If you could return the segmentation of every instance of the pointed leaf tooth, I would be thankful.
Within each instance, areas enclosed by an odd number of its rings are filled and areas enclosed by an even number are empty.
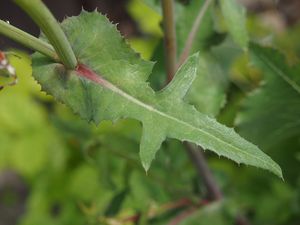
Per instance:
[[[149,121],[145,123],[143,123],[143,132],[140,145],[140,158],[143,166],[146,172],[148,171],[151,165],[152,161],[153,161],[158,150],[159,150],[162,143],[165,140],[166,136],[164,131],[161,126],[156,124],[155,121]]]
[[[198,52],[187,59],[185,63],[181,66],[175,75],[172,81],[163,89],[161,91],[159,94],[161,97],[166,99],[170,101],[175,100],[179,100],[183,98],[184,97],[191,86],[196,77],[197,73],[199,59],[199,55]]]

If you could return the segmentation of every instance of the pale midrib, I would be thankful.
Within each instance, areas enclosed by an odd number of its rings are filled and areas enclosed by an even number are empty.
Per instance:
[[[245,151],[243,151],[235,146],[230,144],[203,130],[197,127],[195,127],[188,123],[184,121],[178,119],[165,113],[160,111],[153,107],[144,103],[128,94],[114,85],[97,74],[97,80],[93,80],[86,77],[85,78],[102,86],[122,96],[128,100],[148,110],[156,113],[171,120],[173,120],[184,125],[203,133],[213,138],[218,140],[226,145],[230,146],[240,152],[253,158],[258,160],[267,165],[271,166],[274,170],[278,172],[278,169],[272,164],[268,162],[263,160],[260,158]]]

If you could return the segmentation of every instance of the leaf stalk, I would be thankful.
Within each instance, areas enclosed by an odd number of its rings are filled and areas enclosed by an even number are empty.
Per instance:
[[[49,44],[17,28],[2,20],[0,20],[0,34],[1,34],[31,49],[39,52],[46,56],[47,56],[56,62],[59,62],[60,60],[53,47]]]
[[[56,52],[60,59],[67,69],[75,69],[77,65],[77,60],[69,42],[62,29],[57,21],[49,10],[44,4],[41,0],[14,0],[16,4],[26,12],[41,29],[46,36],[50,43],[54,48]]]

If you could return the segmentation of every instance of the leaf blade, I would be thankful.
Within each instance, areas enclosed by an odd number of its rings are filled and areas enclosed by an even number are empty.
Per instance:
[[[240,112],[237,118],[236,123],[239,127],[242,134],[267,149],[271,149],[283,142],[293,137],[298,137],[300,124],[298,119],[300,111],[300,101],[298,88],[300,87],[299,76],[300,66],[292,67],[292,68],[288,66],[284,57],[279,51],[268,47],[262,47],[256,44],[252,43],[250,45],[251,61],[253,65],[263,72],[264,78],[263,82],[259,88],[248,96],[243,104],[244,111]]]
[[[298,77],[298,71],[296,71],[297,68],[292,69],[287,66],[286,61],[283,55],[276,50],[271,48],[267,48],[262,47],[257,44],[251,42],[250,47],[252,54],[253,61],[255,61],[255,64],[259,65],[260,67],[270,71],[281,78],[296,91],[300,94],[300,80]],[[260,61],[262,62],[257,62]]]
[[[144,131],[141,146],[141,156],[144,167],[148,169],[162,141],[166,138],[175,138],[183,141],[187,140],[198,144],[219,154],[238,162],[256,166],[270,170],[278,176],[282,176],[280,167],[255,146],[242,138],[232,130],[220,124],[215,120],[210,118],[199,112],[192,106],[185,103],[183,98],[197,73],[198,54],[191,56],[175,76],[174,80],[162,91],[155,93],[146,82],[152,68],[153,64],[140,59],[125,43],[116,29],[105,17],[95,12],[91,13],[84,12],[78,17],[74,17],[63,23],[63,27],[81,64],[76,71],[66,71],[61,64],[50,63],[42,56],[37,53],[34,57],[34,76],[39,82],[47,93],[51,93],[56,99],[64,103],[70,107],[83,118],[96,123],[106,120],[114,121],[121,118],[132,118],[142,122]],[[90,42],[83,41],[88,35]],[[95,27],[102,27],[95,31]]]

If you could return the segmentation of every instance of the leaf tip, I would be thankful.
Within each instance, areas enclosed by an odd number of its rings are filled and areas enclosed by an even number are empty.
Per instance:
[[[279,165],[275,173],[282,181],[285,181],[281,168],[280,169]]]
[[[142,165],[146,173],[147,176],[148,174],[148,172],[150,168],[151,164],[151,163],[152,162],[148,163],[144,161],[142,161]]]

